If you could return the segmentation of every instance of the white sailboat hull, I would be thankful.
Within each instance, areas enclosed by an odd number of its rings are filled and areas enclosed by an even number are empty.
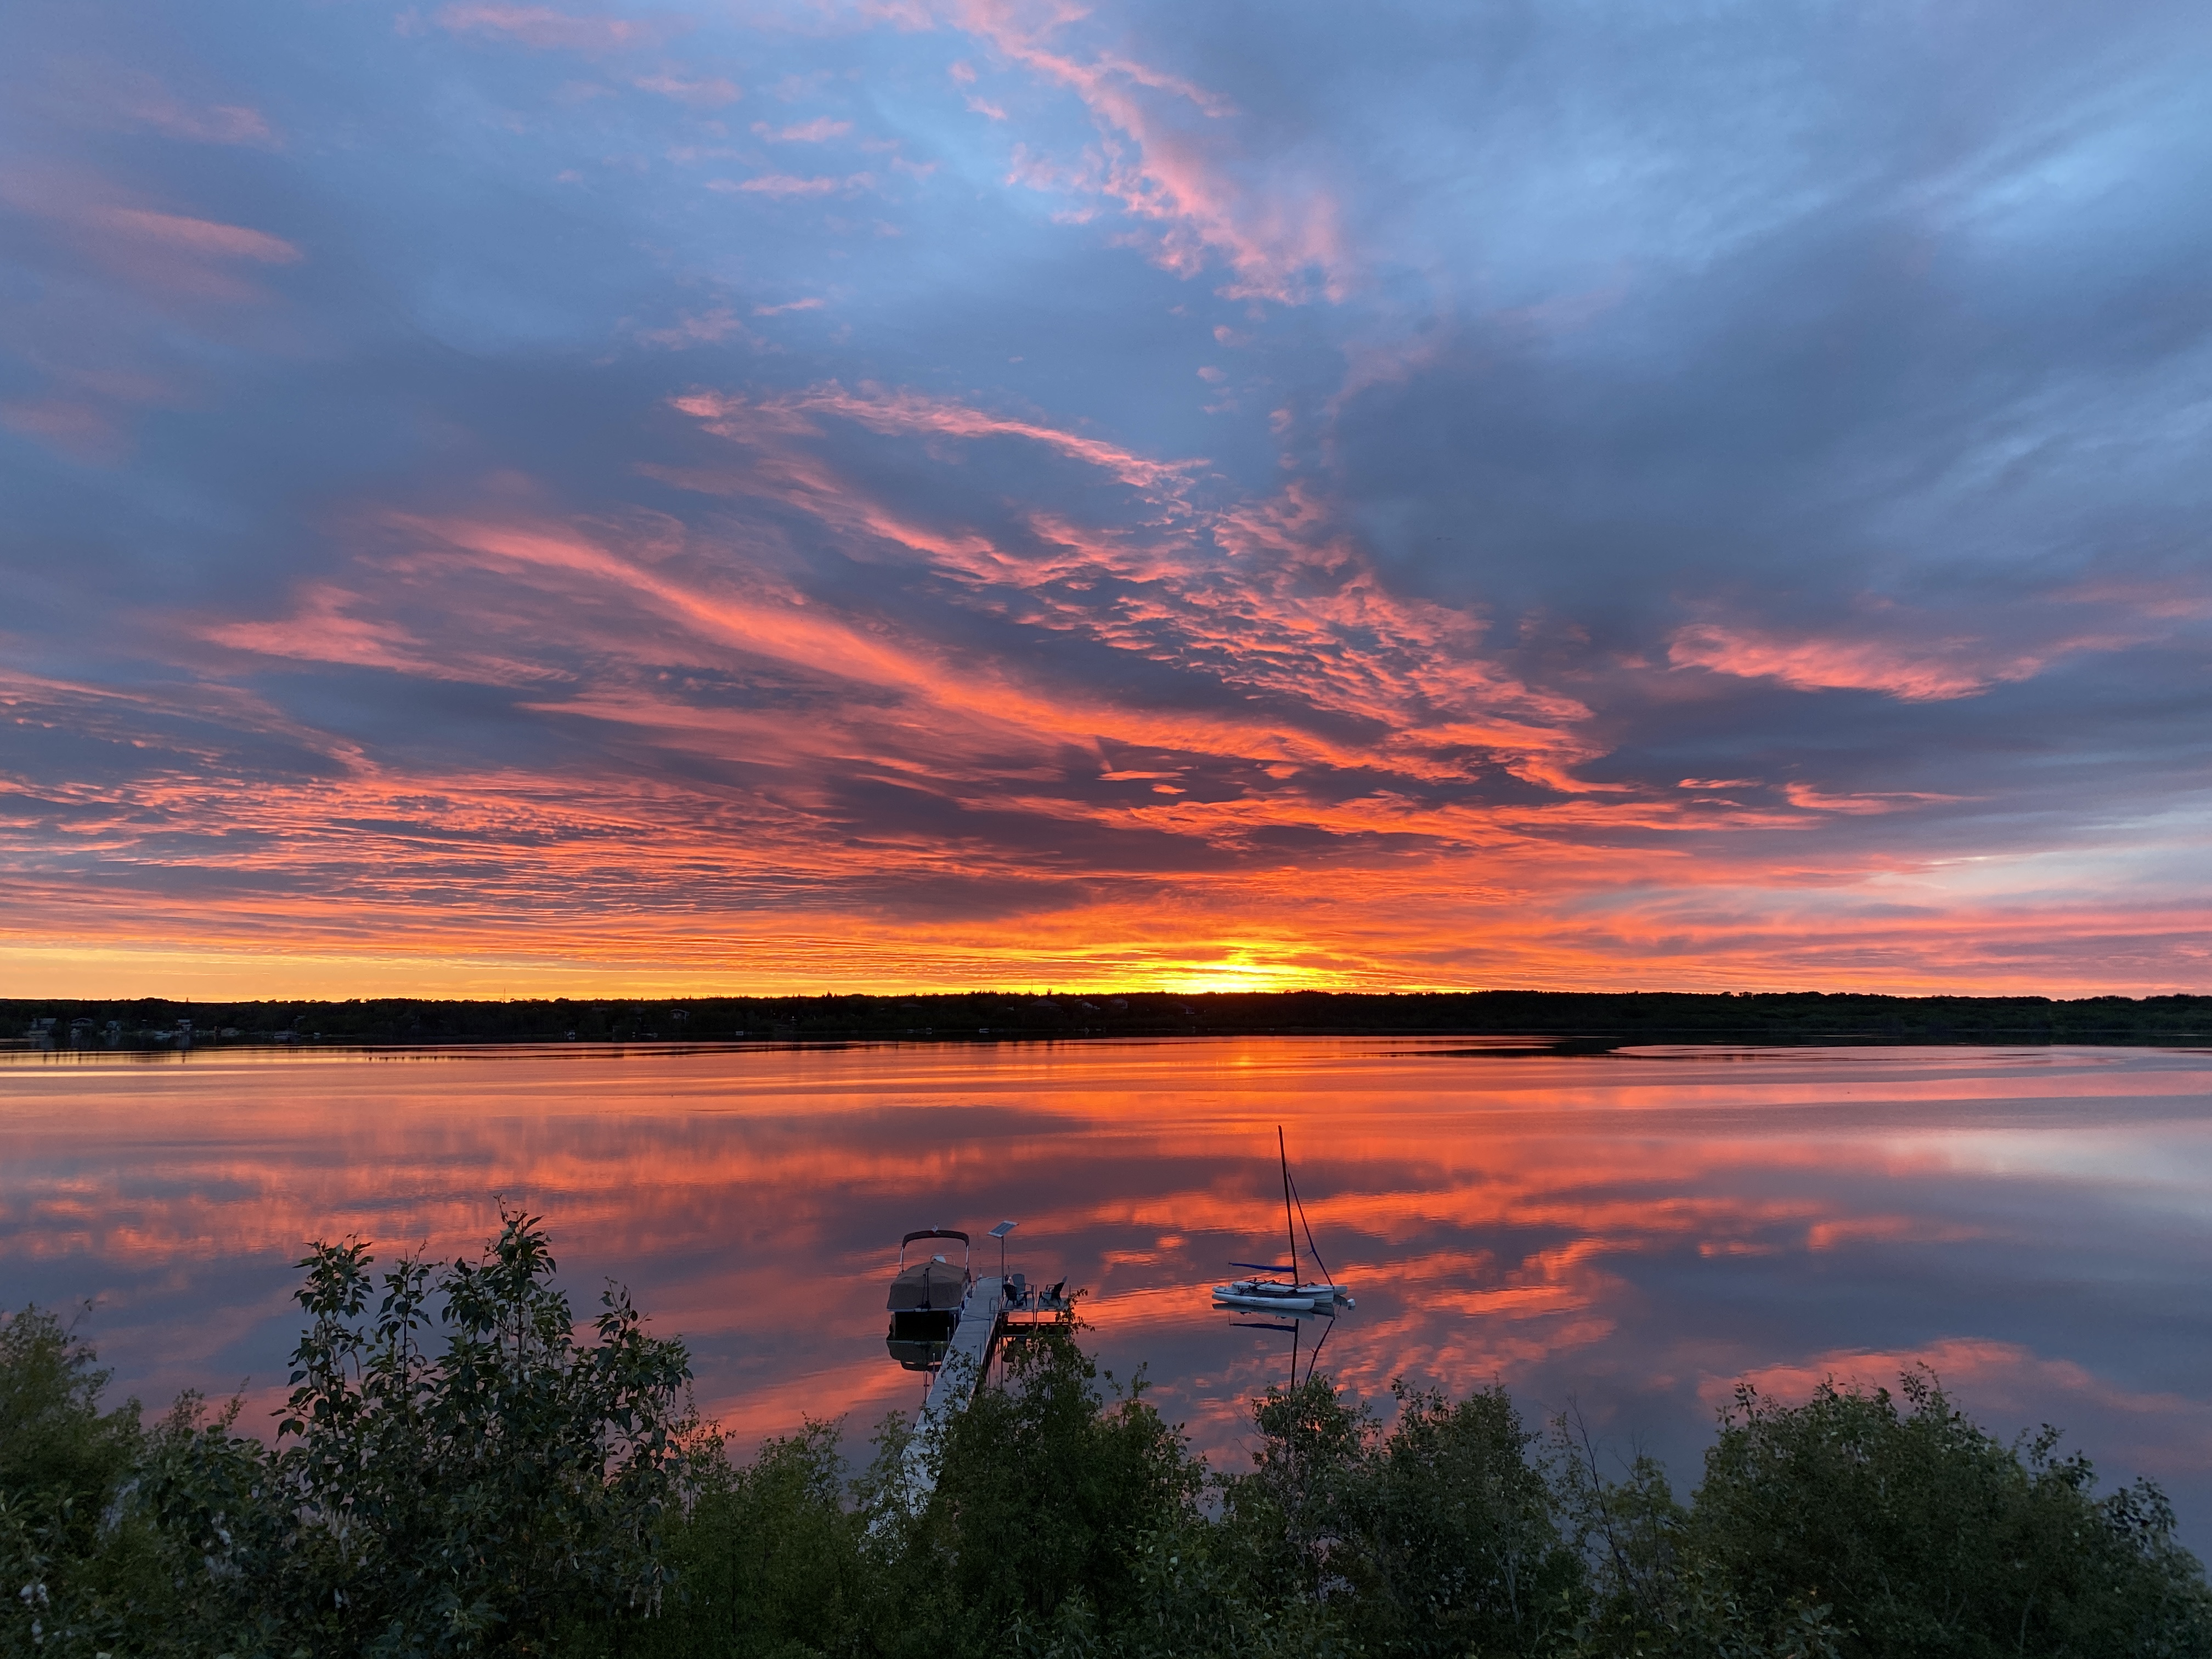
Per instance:
[[[1310,1297],[1291,1296],[1261,1296],[1237,1294],[1217,1288],[1214,1296],[1215,1305],[1253,1311],[1288,1313],[1308,1313],[1316,1310],[1316,1299]]]
[[[1288,1246],[1287,1260],[1278,1264],[1233,1260],[1229,1265],[1255,1273],[1280,1274],[1275,1278],[1250,1277],[1212,1287],[1216,1307],[1295,1316],[1333,1316],[1340,1306],[1347,1310],[1356,1305],[1344,1286],[1332,1282],[1300,1282],[1297,1223],[1304,1214],[1288,1168],[1286,1145],[1279,1125],[1278,1150],[1283,1184],[1285,1240]],[[1326,1274],[1316,1248],[1313,1249],[1314,1265]],[[1305,1230],[1309,1247],[1313,1244],[1310,1225]]]
[[[1213,1287],[1216,1299],[1236,1305],[1261,1307],[1275,1306],[1288,1310],[1292,1303],[1302,1303],[1308,1308],[1328,1311],[1340,1304],[1348,1308],[1356,1305],[1342,1285],[1306,1284],[1293,1285],[1267,1280],[1243,1280]]]

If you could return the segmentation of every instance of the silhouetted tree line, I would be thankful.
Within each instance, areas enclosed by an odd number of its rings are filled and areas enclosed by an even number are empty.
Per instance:
[[[1899,997],[1808,992],[1723,994],[1486,992],[1373,994],[1330,992],[1040,994],[984,992],[940,995],[491,1001],[378,999],[340,1002],[0,1000],[0,1037],[80,1048],[161,1048],[188,1038],[191,1045],[281,1042],[360,1043],[929,1041],[989,1041],[1124,1036],[1413,1034],[1540,1039],[1527,1051],[1591,1052],[1639,1042],[1846,1043],[2163,1043],[2212,1041],[2212,996],[2102,997],[2062,1001],[2034,997]]]
[[[813,1423],[738,1466],[688,1409],[684,1347],[651,1334],[614,1290],[581,1341],[538,1220],[516,1212],[482,1257],[442,1267],[404,1259],[380,1274],[359,1243],[315,1247],[298,1297],[308,1317],[273,1448],[191,1395],[149,1428],[135,1401],[106,1409],[94,1354],[50,1312],[27,1309],[0,1327],[0,1648],[9,1656],[617,1655],[877,1659],[1231,1659],[1234,1656],[1698,1656],[1701,1659],[2212,1655],[2212,1593],[2149,1483],[2100,1494],[2086,1460],[2057,1455],[2055,1431],[2008,1446],[1965,1419],[1924,1372],[1893,1394],[1820,1389],[1796,1406],[1740,1389],[1686,1504],[1649,1459],[1615,1468],[1566,1420],[1532,1433],[1502,1388],[1457,1398],[1401,1386],[1387,1429],[1321,1376],[1254,1401],[1250,1468],[1210,1471],[1134,1387],[1114,1387],[1070,1336],[1025,1344],[933,1447],[933,1487],[908,1484],[908,1423],[887,1419],[865,1468],[847,1468],[834,1425]]]

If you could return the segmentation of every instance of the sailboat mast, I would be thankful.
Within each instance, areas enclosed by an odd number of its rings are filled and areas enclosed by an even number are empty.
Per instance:
[[[1285,1207],[1286,1234],[1290,1248],[1291,1279],[1294,1286],[1299,1280],[1295,1225],[1292,1220],[1291,1186],[1287,1166],[1286,1146],[1282,1127],[1278,1126],[1279,1152],[1284,1189]]]

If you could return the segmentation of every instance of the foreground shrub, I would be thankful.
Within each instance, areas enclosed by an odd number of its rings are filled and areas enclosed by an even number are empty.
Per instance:
[[[662,1561],[674,1583],[655,1618],[622,1628],[574,1632],[577,1646],[589,1647],[593,1634],[606,1646],[643,1659],[650,1656],[856,1654],[870,1650],[868,1633],[885,1614],[880,1591],[884,1564],[870,1543],[867,1511],[855,1501],[833,1424],[809,1421],[797,1435],[767,1441],[742,1468],[718,1460],[702,1469],[689,1515],[670,1517]]]
[[[369,1249],[359,1243],[315,1247],[298,1298],[310,1315],[276,1450],[234,1432],[237,1404],[210,1417],[191,1395],[151,1433],[142,1429],[137,1402],[101,1415],[96,1400],[106,1376],[49,1313],[27,1310],[0,1328],[0,1564],[13,1594],[0,1607],[0,1652],[33,1654],[430,1655],[550,1651],[562,1629],[649,1617],[665,1592],[665,1523],[692,1469],[714,1450],[681,1407],[688,1367],[682,1344],[648,1336],[625,1297],[610,1291],[592,1343],[575,1341],[569,1304],[549,1283],[555,1266],[538,1218],[512,1212],[483,1257],[438,1268],[406,1258],[373,1282]]]
[[[50,1312],[33,1307],[0,1325],[0,1636],[9,1651],[33,1651],[49,1644],[90,1648],[117,1644],[131,1634],[129,1608],[154,1590],[144,1540],[125,1536],[110,1503],[136,1462],[142,1437],[137,1401],[103,1413],[99,1397],[109,1375],[98,1368],[93,1351]]]
[[[703,1446],[682,1401],[690,1371],[682,1343],[648,1335],[624,1293],[609,1289],[590,1344],[575,1341],[571,1304],[550,1282],[556,1265],[538,1218],[503,1212],[501,1233],[480,1261],[459,1260],[440,1270],[405,1257],[384,1274],[374,1316],[368,1247],[359,1243],[315,1247],[298,1298],[313,1322],[295,1353],[289,1412],[279,1425],[281,1494],[298,1515],[275,1577],[289,1590],[289,1617],[322,1645],[372,1654],[470,1652],[489,1644],[528,1652],[580,1617],[647,1617],[659,1608],[668,1578],[659,1549],[663,1521]],[[434,1324],[446,1340],[434,1354],[424,1338]]]
[[[2098,1498],[2088,1459],[2054,1456],[2058,1434],[2047,1428],[2022,1450],[1999,1442],[1958,1413],[1929,1373],[1905,1376],[1900,1393],[1844,1391],[1824,1382],[1803,1406],[1784,1407],[1741,1386],[1707,1462],[1686,1531],[1692,1553],[1724,1570],[1734,1594],[1754,1620],[1814,1601],[1833,1604],[1843,1626],[1839,1652],[1874,1659],[1976,1659],[2002,1654],[2158,1656],[2207,1651],[2212,1614],[2200,1565],[2173,1541],[2172,1510],[2154,1486],[2142,1481]]]
[[[1386,1435],[1325,1376],[1315,1375],[1292,1388],[1270,1388],[1255,1405],[1255,1469],[1221,1481],[1225,1533],[1237,1543],[1249,1580],[1264,1603],[1282,1615],[1301,1611],[1309,1628],[1325,1628],[1359,1651],[1389,1656],[1536,1652],[1547,1648],[1582,1580],[1581,1566],[1563,1537],[1544,1472],[1528,1454],[1534,1441],[1503,1389],[1491,1388],[1455,1403],[1440,1393],[1394,1385],[1398,1420]]]

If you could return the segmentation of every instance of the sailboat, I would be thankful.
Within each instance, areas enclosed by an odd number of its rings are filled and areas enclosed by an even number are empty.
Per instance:
[[[1311,1280],[1301,1278],[1297,1225],[1304,1219],[1302,1201],[1297,1200],[1282,1130],[1278,1127],[1279,1153],[1284,1191],[1289,1260],[1282,1263],[1230,1262],[1231,1267],[1244,1268],[1254,1275],[1212,1287],[1216,1307],[1285,1315],[1333,1317],[1339,1308],[1351,1309],[1356,1305],[1346,1287],[1334,1280],[1315,1247],[1310,1224],[1304,1228],[1308,1251],[1322,1278]]]

